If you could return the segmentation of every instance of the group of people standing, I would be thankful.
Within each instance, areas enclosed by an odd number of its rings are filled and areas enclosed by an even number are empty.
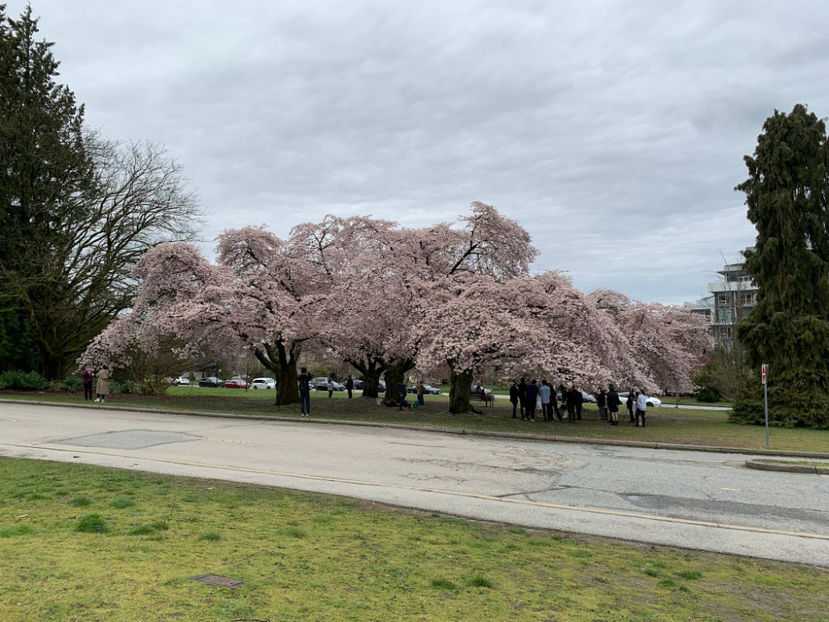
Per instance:
[[[96,396],[94,402],[104,402],[106,397],[109,392],[109,380],[110,376],[106,367],[102,368],[96,372],[92,370],[89,366],[85,366],[81,372],[81,378],[84,390],[84,399],[91,402],[93,393],[93,381],[96,382],[95,392]]]
[[[535,422],[537,410],[546,422],[558,420],[562,422],[565,417],[561,410],[566,410],[566,417],[571,424],[582,419],[582,408],[585,400],[582,391],[574,383],[568,390],[562,383],[558,388],[558,392],[544,379],[539,386],[535,378],[529,382],[523,377],[518,381],[514,381],[510,387],[509,398],[513,406],[513,418],[517,418],[519,412],[522,420]],[[619,409],[622,403],[619,394],[611,384],[607,392],[603,387],[595,394],[601,421],[607,421],[616,427],[619,423]],[[632,423],[639,427],[644,427],[647,405],[647,396],[643,388],[638,393],[631,389],[627,394],[626,406]],[[559,394],[562,400],[561,409],[559,407]]]

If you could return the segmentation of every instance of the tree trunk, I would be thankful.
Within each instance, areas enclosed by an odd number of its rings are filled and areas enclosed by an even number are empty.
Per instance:
[[[276,388],[275,405],[278,406],[299,403],[299,393],[297,383],[297,375],[296,362],[290,364],[285,366],[274,372],[276,377],[277,384]]]
[[[297,383],[297,363],[301,349],[301,344],[297,342],[291,342],[290,347],[286,349],[285,342],[278,340],[272,344],[265,344],[265,352],[256,349],[254,354],[265,367],[274,373],[277,384],[276,388],[275,405],[279,406],[299,403],[299,393]]]
[[[384,395],[383,404],[387,406],[396,406],[399,402],[399,384],[404,381],[406,372],[414,368],[414,362],[409,359],[403,359],[401,360],[396,360],[387,365],[385,373],[386,390]]]
[[[450,401],[449,412],[452,414],[463,414],[474,410],[470,401],[473,371],[456,372],[450,369]]]
[[[370,358],[360,361],[346,360],[352,366],[362,375],[363,383],[362,396],[366,398],[376,399],[378,395],[380,377],[386,368],[385,362],[378,358]]]

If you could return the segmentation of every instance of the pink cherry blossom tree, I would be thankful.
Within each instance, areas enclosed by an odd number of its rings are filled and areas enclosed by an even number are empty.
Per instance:
[[[551,272],[532,277],[527,276],[502,279],[486,275],[469,275],[434,282],[432,296],[426,298],[421,337],[424,343],[418,359],[418,367],[427,369],[446,364],[450,371],[450,412],[461,413],[470,410],[470,388],[473,377],[486,366],[496,368],[501,379],[533,374],[549,378],[553,382],[606,383],[628,362],[625,357],[626,343],[620,331],[574,288],[568,279],[559,273]]]
[[[628,342],[630,355],[636,365],[637,373],[629,380],[634,386],[643,388],[647,391],[690,391],[692,387],[692,377],[700,362],[700,356],[713,347],[705,318],[680,307],[655,303],[633,302],[620,293],[610,290],[597,290],[588,296],[596,306],[605,312],[621,330]]]

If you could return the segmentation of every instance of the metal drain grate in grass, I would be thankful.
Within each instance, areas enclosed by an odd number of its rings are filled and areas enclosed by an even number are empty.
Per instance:
[[[191,578],[192,580],[201,582],[210,585],[229,588],[237,588],[244,584],[244,581],[231,578],[223,577],[211,574],[206,574],[197,576]]]

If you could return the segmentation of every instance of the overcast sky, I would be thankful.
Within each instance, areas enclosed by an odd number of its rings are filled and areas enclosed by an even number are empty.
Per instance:
[[[182,167],[207,214],[201,229],[206,253],[211,254],[215,236],[227,227],[264,224],[283,237],[299,222],[320,220],[325,214],[374,216],[421,227],[468,214],[471,201],[486,201],[527,228],[540,252],[533,269],[566,269],[579,289],[614,288],[638,300],[680,303],[704,296],[715,271],[753,241],[756,232],[745,217],[744,196],[732,189],[748,175],[742,157],[753,152],[764,121],[776,109],[787,112],[801,102],[820,117],[829,116],[829,4],[825,0],[751,1],[658,0],[594,1],[291,1],[265,2],[32,0],[33,13],[40,18],[40,37],[54,42],[61,78],[86,106],[86,123],[109,139],[144,140],[165,146]],[[26,3],[7,0],[7,14],[18,16]]]

